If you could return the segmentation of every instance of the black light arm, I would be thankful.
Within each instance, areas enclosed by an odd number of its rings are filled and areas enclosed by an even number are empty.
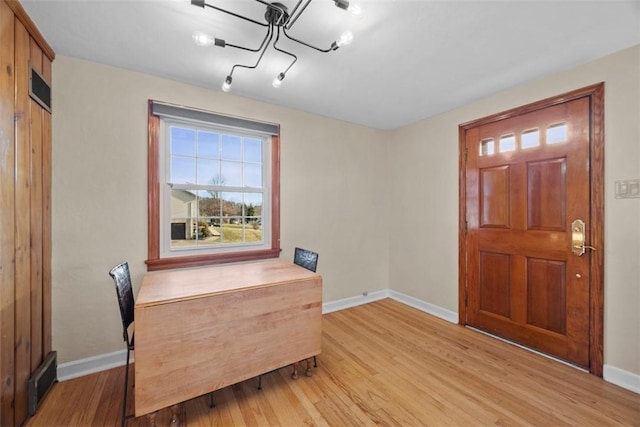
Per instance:
[[[335,43],[335,41],[330,48],[326,49],[322,49],[309,44],[305,42],[295,38],[291,36],[287,33],[286,26],[284,29],[283,27],[283,32],[287,38],[298,43],[321,52],[326,53],[331,51],[337,49],[337,44],[335,49],[334,47]]]
[[[286,29],[290,29],[292,27],[299,17],[305,10],[308,6],[312,0],[307,0],[303,7],[300,10],[296,16],[295,12],[300,4],[302,0],[300,0],[296,6],[292,14],[291,18],[287,24]]]
[[[206,0],[191,0],[191,4],[197,6],[205,8],[205,6],[222,12],[255,24],[265,27],[269,26],[269,24],[260,22],[243,16],[227,10],[209,4],[204,1]]]
[[[278,26],[278,30],[276,39],[273,44],[274,49],[285,54],[290,56],[294,58],[290,65],[281,73],[282,75],[286,74],[289,70],[295,63],[297,60],[297,56],[289,52],[277,47],[277,44],[279,40],[280,36],[280,29]]]
[[[232,68],[231,72],[228,76],[232,76],[235,69],[237,67],[241,68],[254,69],[258,66],[266,51],[269,43],[270,43],[273,37],[273,26],[269,24],[269,29],[268,40],[265,44],[263,41],[264,48],[261,53],[256,63],[252,66],[240,64],[235,64]]]
[[[248,48],[241,46],[228,43],[227,44],[224,40],[216,39],[215,40],[215,45],[223,47],[227,46],[247,51],[256,52],[262,50],[267,42],[267,40],[272,33],[272,28],[273,27],[269,26],[267,33],[261,44],[258,48],[254,49]],[[221,44],[218,44],[220,40]]]

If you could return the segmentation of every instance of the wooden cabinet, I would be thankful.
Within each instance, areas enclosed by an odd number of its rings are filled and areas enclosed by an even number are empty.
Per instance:
[[[21,425],[28,416],[28,380],[39,367],[52,349],[51,336],[51,197],[52,123],[50,110],[30,96],[31,78],[34,74],[50,87],[51,65],[55,55],[17,1],[0,0],[0,289],[0,426]]]

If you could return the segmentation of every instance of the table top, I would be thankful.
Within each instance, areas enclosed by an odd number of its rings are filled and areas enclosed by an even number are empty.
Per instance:
[[[142,308],[162,304],[255,288],[271,286],[308,279],[320,278],[318,274],[305,269],[287,260],[277,259],[270,260],[187,269],[147,272],[143,278],[140,290],[136,298],[135,308]]]

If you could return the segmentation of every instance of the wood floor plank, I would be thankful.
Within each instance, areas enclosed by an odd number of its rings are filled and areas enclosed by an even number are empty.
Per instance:
[[[640,396],[569,366],[460,326],[449,323],[389,299],[323,315],[322,351],[312,377],[290,378],[292,368],[288,367],[263,375],[263,390],[257,390],[257,378],[215,391],[216,407],[209,408],[209,395],[186,401],[181,408],[181,425],[193,427],[225,426],[473,426],[477,425],[522,426],[640,426]],[[125,369],[117,368],[55,384],[35,416],[26,423],[26,427],[89,426],[118,426]],[[170,425],[171,411],[165,409],[158,412],[156,420],[159,426]],[[127,426],[146,426],[149,422],[144,418],[128,420]],[[128,413],[133,412],[133,395],[130,396]]]

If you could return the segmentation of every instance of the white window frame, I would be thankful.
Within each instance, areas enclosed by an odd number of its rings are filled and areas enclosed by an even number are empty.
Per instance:
[[[234,252],[267,249],[271,247],[271,190],[271,137],[260,133],[193,120],[170,118],[162,118],[160,130],[161,134],[160,169],[160,239],[160,255],[164,258],[171,257]],[[171,248],[171,189],[200,190],[209,190],[221,192],[246,193],[258,193],[262,195],[262,242],[222,243],[218,245],[204,245],[195,247]],[[260,139],[262,143],[262,185],[261,189],[229,186],[175,184],[170,182],[171,143],[170,130],[172,125],[195,130],[201,130],[247,138]]]

